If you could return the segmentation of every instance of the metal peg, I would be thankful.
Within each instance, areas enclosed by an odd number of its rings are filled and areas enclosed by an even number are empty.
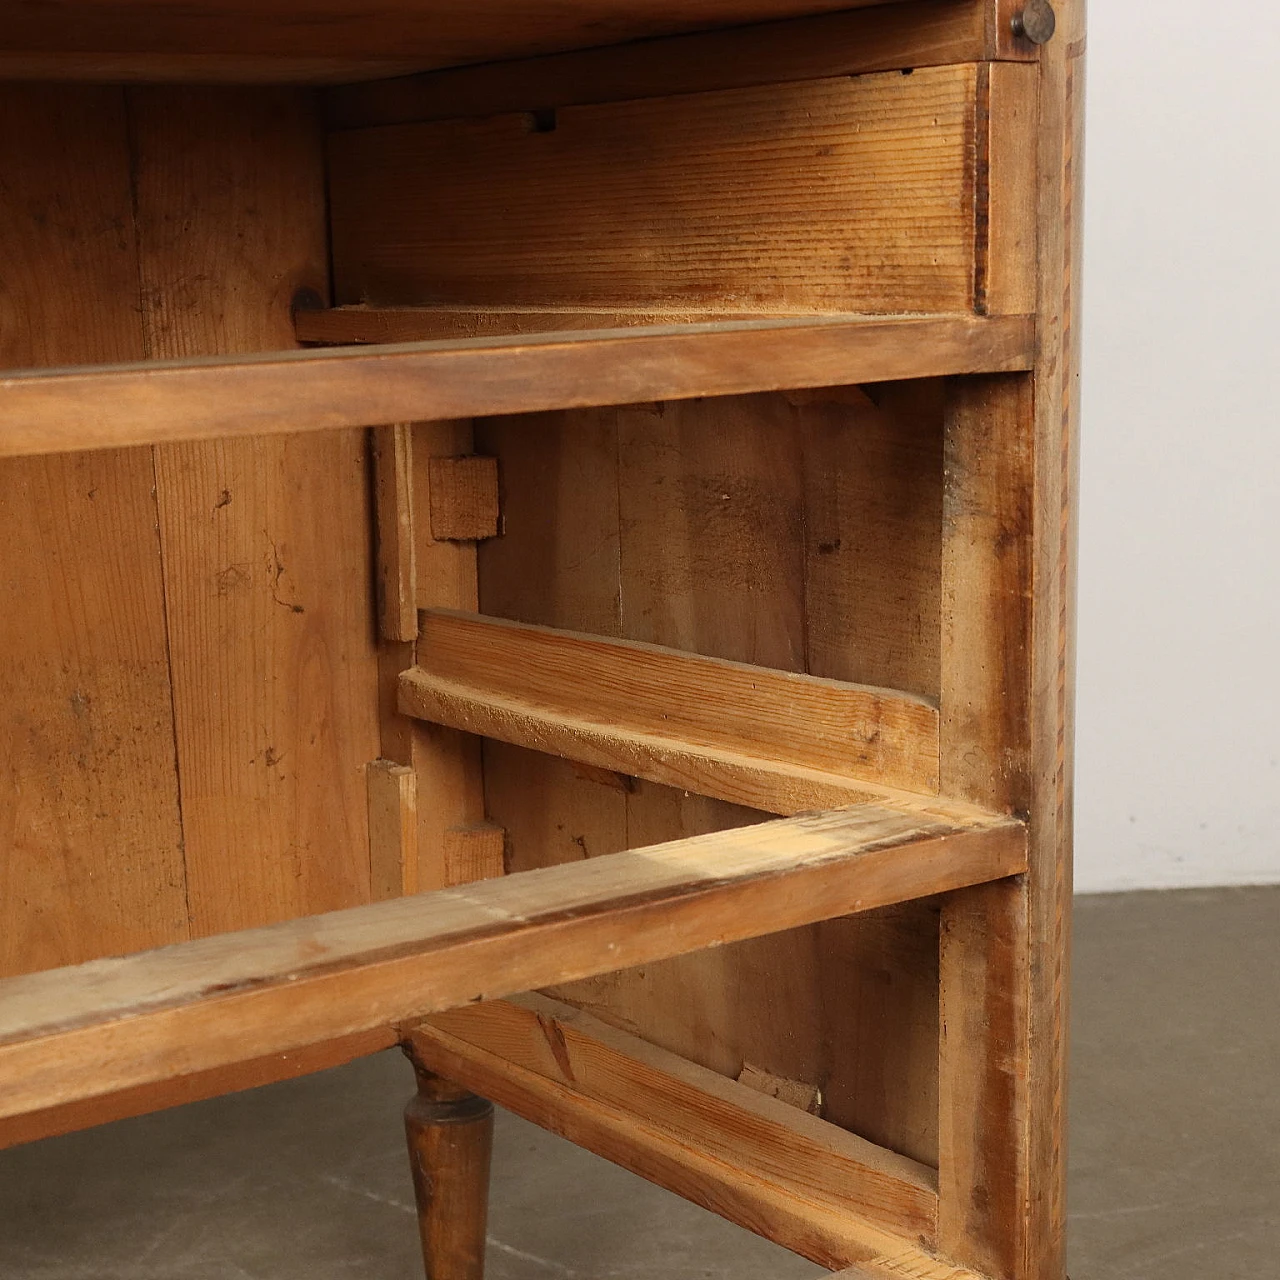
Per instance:
[[[1049,0],[1027,0],[1023,8],[1013,16],[1011,24],[1014,35],[1025,39],[1037,45],[1045,44],[1050,40],[1056,30],[1056,15]]]

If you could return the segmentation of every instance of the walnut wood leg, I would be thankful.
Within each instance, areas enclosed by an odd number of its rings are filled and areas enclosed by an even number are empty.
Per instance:
[[[406,1105],[405,1122],[427,1280],[483,1280],[493,1118],[493,1105],[414,1063],[419,1093]]]

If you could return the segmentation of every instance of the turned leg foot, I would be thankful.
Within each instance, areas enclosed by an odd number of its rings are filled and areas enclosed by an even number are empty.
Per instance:
[[[426,1280],[483,1280],[493,1116],[493,1105],[414,1063],[419,1091],[405,1109],[405,1126],[418,1211]]]

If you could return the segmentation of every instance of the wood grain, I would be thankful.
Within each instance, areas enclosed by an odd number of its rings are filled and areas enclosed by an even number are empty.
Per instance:
[[[184,870],[152,464],[145,449],[0,462],[0,531],[6,559],[0,581],[0,743],[0,975],[49,967],[176,941],[187,936]],[[124,100],[117,89],[0,87],[0,278],[0,363],[7,366],[138,359],[143,354]]]
[[[628,328],[737,320],[768,320],[770,315],[709,308],[657,308],[605,309],[569,306],[522,308],[495,306],[464,309],[423,306],[373,307],[358,304],[317,310],[299,310],[295,315],[295,333],[300,342],[323,345],[391,344],[432,340]]]
[[[1034,143],[1038,116],[1038,71],[1035,65],[994,62],[980,67],[977,110],[979,187],[976,245],[975,310],[982,314],[1025,314],[1034,309],[1036,296],[1036,151]]]
[[[849,402],[872,408],[859,392],[692,401],[483,423],[478,439],[501,459],[506,534],[480,551],[482,608],[522,620],[568,627],[641,639],[786,669],[804,666],[805,531],[819,515],[805,506],[805,473],[825,466],[822,450],[802,466],[811,424],[844,425],[849,454],[826,455],[830,465],[872,466],[856,445],[872,433],[934,434],[934,559],[916,568],[914,582],[937,584],[941,510],[941,389],[919,408],[933,427],[915,425],[910,390],[903,387],[902,403],[884,423],[849,413]],[[910,903],[885,921],[865,915],[576,984],[564,997],[732,1079],[746,1060],[821,1087],[828,1117],[925,1162],[936,1160],[937,907]],[[583,767],[583,725],[565,726],[564,747],[580,756],[578,766],[498,743],[486,742],[486,791],[491,814],[507,828],[512,868],[547,865],[761,820],[760,808],[837,804],[829,779],[777,778],[766,788],[759,777],[677,758],[671,742],[641,765],[631,743],[597,741]],[[843,558],[887,579],[907,570],[877,565],[890,538],[873,541],[860,527]],[[667,787],[634,777],[657,763]],[[911,600],[900,626],[914,625],[921,606]],[[873,470],[864,484],[870,502],[878,484]],[[685,788],[712,793],[737,804],[690,794]],[[874,652],[879,636],[867,636],[861,650]],[[545,721],[535,741],[547,746]],[[839,619],[825,616],[829,635]]]
[[[484,305],[666,305],[879,312],[963,312],[973,307],[976,67],[959,66],[869,75],[562,109],[547,132],[526,114],[342,132],[329,136],[335,295],[340,303]]]
[[[375,583],[380,635],[383,640],[406,642],[415,640],[417,633],[417,573],[414,522],[413,434],[410,424],[394,424],[375,428],[371,433],[376,531]]]
[[[439,1014],[413,1028],[409,1038],[416,1054],[431,1065],[434,1051],[441,1051],[440,1070],[470,1056],[467,1045],[489,1075],[501,1075],[505,1088],[496,1100],[519,1111],[538,1104],[540,1081],[551,1081],[569,1095],[569,1106],[599,1103],[618,1115],[619,1123],[659,1131],[672,1145],[685,1144],[693,1160],[715,1160],[724,1171],[713,1181],[733,1186],[762,1181],[786,1191],[802,1203],[862,1216],[906,1235],[931,1240],[936,1229],[937,1200],[934,1171],[876,1146],[749,1087],[695,1065],[564,1004],[538,996],[523,996]]]
[[[941,943],[939,1197],[939,1252],[991,1276],[1017,1276],[1026,1254],[1027,1219],[1018,1209],[1029,1202],[1034,1174],[1028,1163],[1026,972],[1029,966],[1026,881],[1012,880],[951,894],[943,904]]]
[[[801,12],[856,7],[871,0],[651,0],[641,8],[621,0],[566,0],[552,7],[531,6],[518,0],[498,0],[480,7],[457,0],[384,0],[372,22],[369,7],[354,0],[203,0],[177,5],[149,0],[49,0],[36,6],[25,6],[8,15],[2,45],[4,49],[54,53],[249,54],[291,58],[320,56],[416,58],[435,66],[515,57],[566,48],[613,43],[675,31],[721,26]]]
[[[1075,549],[1078,514],[1079,324],[1083,182],[1085,7],[1081,0],[1057,3],[1058,33],[1042,54],[1037,144],[1038,312],[1042,357],[1035,374],[1034,419],[1037,518],[1032,556],[1033,581],[1038,585],[1031,623],[1031,823],[1034,831],[1028,905],[1030,960],[1028,972],[1028,1163],[1034,1169],[1022,1276],[1057,1280],[1065,1274],[1066,1218],[1066,1074],[1072,880],[1075,628]]]
[[[0,49],[0,80],[20,82],[64,82],[100,85],[151,84],[196,84],[237,86],[290,84],[348,86],[356,82],[409,75],[423,70],[426,64],[422,58],[268,54],[83,52],[19,51]]]
[[[1006,3],[921,0],[908,4],[865,8],[553,55],[336,87],[325,94],[325,115],[332,129],[454,118],[746,87],[755,85],[981,61],[991,57],[1034,58],[1034,47],[1000,40],[1010,14],[997,23],[995,9],[1007,9]]]
[[[366,763],[377,756],[377,672],[371,618],[368,458],[362,434],[347,432],[290,439],[247,439],[161,448],[155,459],[192,930],[209,934],[368,901]],[[324,233],[320,160],[310,99],[292,90],[130,89],[146,340],[152,355],[178,357],[288,346],[292,339],[290,301],[297,287],[324,283]]]
[[[944,389],[937,380],[872,387],[873,398],[858,389],[799,393],[790,397],[803,438],[805,478],[805,547],[806,669],[814,675],[903,689],[928,698],[937,698],[940,690],[940,569],[941,565]]]
[[[174,1073],[161,1080],[110,1093],[11,1116],[0,1120],[0,1149],[81,1130],[319,1072],[389,1049],[397,1043],[397,1032],[389,1026],[283,1051],[189,1074]]]
[[[1033,509],[1032,441],[1028,429],[1032,388],[1028,378],[969,379],[955,383],[948,400],[945,445],[944,533],[942,555],[942,776],[944,792],[1003,809],[1026,812],[1029,784],[1029,683]]]
[[[411,766],[380,758],[369,763],[366,770],[370,858],[370,900],[379,901],[418,892],[418,833],[417,774]]]
[[[812,814],[704,837],[176,945],[135,956],[3,980],[0,984],[0,1070],[6,1082],[0,1116],[20,1114],[352,1034],[491,996],[498,996],[1013,874],[1025,867],[1025,836],[1020,823],[961,812],[955,820],[864,805],[825,815]]]
[[[430,512],[432,538],[441,541],[478,541],[496,536],[499,530],[498,476],[496,458],[477,455],[432,458],[429,463],[431,503]]]
[[[1032,358],[1032,327],[1025,318],[830,318],[722,323],[590,333],[567,340],[554,335],[327,350],[170,362],[94,370],[37,371],[0,376],[0,457],[121,445],[312,431],[420,419],[450,419],[765,390],[1027,368]],[[292,341],[282,330],[276,345]]]
[[[420,623],[419,667],[401,679],[415,690],[415,706],[422,707],[422,693],[435,680],[464,686],[506,702],[519,701],[562,717],[628,733],[660,736],[768,762],[837,773],[878,785],[925,792],[936,789],[936,709],[923,698],[687,653],[673,649],[446,611],[423,611]]]

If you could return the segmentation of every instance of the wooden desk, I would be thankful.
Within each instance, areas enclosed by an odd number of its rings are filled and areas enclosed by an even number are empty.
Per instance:
[[[276,0],[173,5],[66,1],[22,8],[0,34],[0,121],[0,742],[0,1144],[17,1142],[314,1070],[400,1042],[420,1071],[408,1122],[431,1280],[479,1280],[490,1098],[829,1267],[869,1278],[1063,1280],[1063,1056],[1070,877],[1072,631],[1082,10],[993,0],[669,0],[528,5]]]

